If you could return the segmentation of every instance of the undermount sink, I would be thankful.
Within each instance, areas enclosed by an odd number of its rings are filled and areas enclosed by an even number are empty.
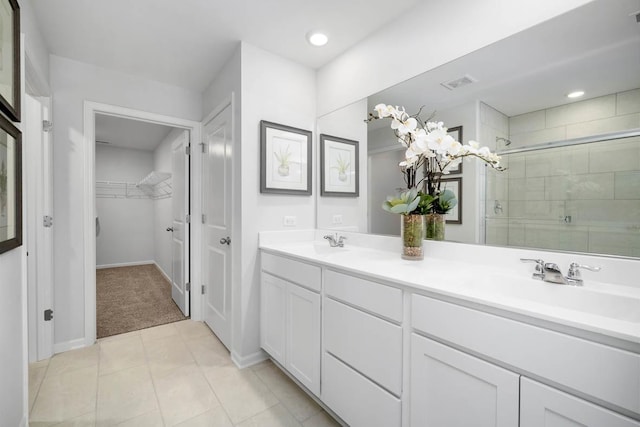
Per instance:
[[[335,247],[331,247],[328,242],[324,241],[325,242],[313,242],[313,248],[314,252],[318,255],[326,255],[339,253],[343,253],[349,251],[349,247],[341,247],[337,246]]]
[[[505,297],[516,298],[528,301],[605,317],[640,324],[640,294],[636,297],[591,290],[587,287],[580,287],[552,284],[531,279],[527,280],[515,280],[511,278],[497,276],[481,279],[479,284],[484,289]]]

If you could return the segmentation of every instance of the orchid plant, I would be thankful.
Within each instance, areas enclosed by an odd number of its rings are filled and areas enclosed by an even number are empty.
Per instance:
[[[415,115],[409,115],[403,107],[379,104],[374,107],[375,113],[370,113],[367,121],[390,118],[392,129],[399,142],[405,149],[405,159],[398,164],[403,173],[408,189],[417,188],[425,181],[425,193],[433,198],[432,209],[437,213],[445,213],[456,205],[455,199],[452,200],[450,190],[441,190],[441,178],[457,167],[464,157],[475,157],[480,159],[496,170],[505,170],[500,164],[500,157],[494,153],[487,147],[481,147],[477,141],[471,141],[465,146],[451,136],[442,122],[428,121],[432,118],[423,121],[420,116],[422,108]],[[424,177],[418,178],[416,173],[424,168]],[[446,200],[439,201],[439,196]]]

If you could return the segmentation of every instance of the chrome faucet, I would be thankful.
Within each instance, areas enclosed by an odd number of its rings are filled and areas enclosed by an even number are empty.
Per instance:
[[[551,283],[567,285],[580,286],[584,285],[580,273],[579,268],[583,268],[595,272],[600,271],[600,267],[593,267],[576,263],[571,263],[566,278],[562,273],[557,264],[553,263],[547,263],[540,259],[521,259],[522,262],[532,262],[536,263],[535,270],[532,277],[536,279]]]
[[[329,241],[330,247],[344,247],[344,242],[347,238],[344,236],[339,236],[336,232],[335,235],[325,235],[324,238],[325,239]]]
[[[595,272],[601,271],[601,267],[582,265],[574,262],[570,264],[570,265],[566,279],[568,283],[575,286],[583,286],[583,280],[581,277],[580,268],[586,269]]]

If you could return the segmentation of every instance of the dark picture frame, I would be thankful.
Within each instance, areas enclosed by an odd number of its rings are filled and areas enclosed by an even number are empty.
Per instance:
[[[457,205],[450,211],[446,214],[445,218],[446,224],[462,224],[462,204],[463,200],[462,185],[462,177],[455,177],[451,178],[442,178],[440,181],[442,190],[447,189],[453,191],[456,197],[457,201]]]
[[[447,133],[452,136],[455,140],[460,142],[461,143],[462,143],[463,135],[463,126],[458,126],[449,128]],[[455,170],[451,170],[448,175],[462,174],[462,172],[463,162],[460,162]]]
[[[8,120],[0,115],[0,254],[11,250],[22,245],[22,139],[21,132]]]
[[[0,110],[4,113],[13,121],[17,122],[21,121],[21,94],[20,63],[21,65],[20,50],[20,9],[17,0],[0,0]]]
[[[312,195],[312,132],[289,126],[262,120],[260,126],[260,193],[299,195]]]
[[[321,185],[321,196],[330,197],[359,197],[359,141],[322,134],[320,136],[320,163]]]

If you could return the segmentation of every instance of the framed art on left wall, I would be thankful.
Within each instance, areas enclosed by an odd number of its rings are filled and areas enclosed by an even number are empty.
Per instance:
[[[21,122],[20,112],[21,108],[20,103],[20,29],[20,11],[19,6],[16,0],[0,0],[0,108],[12,121]]]
[[[0,254],[22,245],[22,141],[20,131],[4,117],[0,115]]]

